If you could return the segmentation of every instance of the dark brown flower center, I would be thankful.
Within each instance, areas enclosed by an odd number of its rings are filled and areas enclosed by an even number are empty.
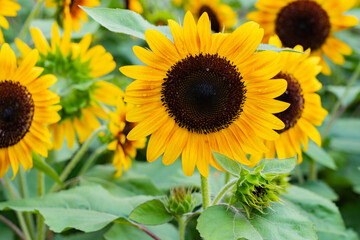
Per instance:
[[[311,50],[319,49],[325,42],[330,32],[330,27],[331,29],[329,18],[326,12],[319,4],[314,1],[309,1],[296,1],[289,4],[280,10],[277,16],[275,31],[281,40],[284,46],[293,48],[297,45],[302,45],[306,49],[311,48]]]
[[[246,90],[241,76],[236,67],[227,60],[216,55],[204,54],[200,54],[195,56],[190,56],[176,63],[167,73],[167,77],[162,85],[162,101],[169,115],[174,118],[176,123],[181,127],[185,128],[189,131],[204,134],[215,132],[228,127],[233,121],[237,119],[242,111]]]
[[[280,96],[275,99],[286,102],[291,104],[288,109],[282,112],[275,114],[275,116],[282,120],[285,124],[285,128],[276,132],[281,133],[286,131],[295,125],[297,121],[301,116],[304,105],[304,99],[302,94],[302,90],[297,80],[293,76],[293,75],[280,72],[273,78],[276,79],[281,78],[286,80],[288,85],[286,91]]]
[[[205,11],[208,15],[211,23],[211,29],[215,32],[220,32],[222,30],[220,24],[220,23],[216,14],[211,8],[205,5],[203,5],[200,9],[198,15],[199,16],[201,16]]]
[[[28,91],[26,87],[21,85],[20,83],[9,80],[0,81],[0,148],[6,148],[10,146],[14,145],[20,141],[26,134],[28,132],[32,122],[34,114],[34,103],[31,95]]]

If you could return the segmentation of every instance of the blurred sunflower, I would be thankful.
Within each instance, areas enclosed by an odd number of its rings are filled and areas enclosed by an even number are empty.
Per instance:
[[[185,4],[185,9],[190,11],[198,18],[205,12],[207,13],[210,19],[211,23],[211,29],[215,32],[220,32],[231,29],[235,25],[236,21],[236,14],[231,8],[231,7],[225,4],[221,4],[218,0],[191,0]]]
[[[306,54],[302,54],[291,52],[281,52],[280,54],[285,64],[275,78],[284,78],[287,82],[287,89],[281,96],[276,98],[277,99],[291,104],[289,108],[282,112],[274,114],[285,123],[285,128],[276,131],[280,134],[280,138],[273,141],[266,141],[265,145],[269,148],[269,152],[265,153],[265,158],[271,159],[275,158],[275,153],[279,159],[289,158],[298,155],[298,163],[302,163],[302,152],[300,142],[303,146],[306,152],[309,139],[310,138],[321,147],[321,137],[314,125],[319,126],[321,125],[328,112],[321,106],[321,100],[319,95],[314,92],[321,90],[321,83],[316,79],[316,75],[322,71],[319,65],[320,58]],[[276,36],[270,38],[269,44],[282,48],[281,40]],[[254,154],[251,159],[255,164],[263,158],[263,154],[258,155]],[[298,51],[303,51],[303,47],[299,45],[293,48]],[[304,52],[310,53],[310,48]]]
[[[283,79],[268,81],[280,71],[279,54],[271,51],[255,52],[263,37],[263,31],[257,23],[251,22],[242,25],[230,34],[212,34],[208,14],[204,13],[196,24],[191,13],[187,11],[182,28],[174,21],[168,20],[175,44],[158,31],[150,29],[145,32],[146,41],[152,51],[136,46],[133,49],[138,58],[148,66],[121,66],[120,71],[127,76],[137,79],[126,88],[125,101],[141,107],[130,109],[125,119],[130,122],[139,122],[127,136],[130,141],[141,139],[151,134],[147,150],[147,160],[153,162],[163,154],[162,160],[165,165],[170,165],[181,155],[184,174],[191,176],[196,166],[205,178],[209,173],[209,163],[215,167],[221,169],[212,154],[212,150],[223,154],[244,164],[251,164],[244,152],[249,153],[265,152],[267,150],[261,138],[276,140],[278,134],[271,129],[284,129],[284,123],[272,114],[285,110],[290,104],[272,99],[284,93],[287,83]]]
[[[126,9],[133,11],[137,13],[142,14],[143,12],[143,8],[141,4],[138,0],[125,0]]]
[[[135,107],[134,105],[130,104],[125,104],[122,98],[118,98],[116,112],[110,112],[110,118],[109,129],[114,138],[114,139],[108,146],[109,150],[115,151],[114,159],[113,160],[113,165],[118,169],[114,177],[121,177],[123,167],[126,172],[130,168],[131,164],[131,158],[135,158],[137,149],[145,148],[146,141],[145,137],[135,141],[131,141],[126,138],[127,134],[132,130],[136,123],[128,122],[126,120],[126,116],[127,112]]]
[[[334,37],[334,32],[346,29],[354,26],[358,24],[358,19],[354,16],[342,15],[355,5],[356,0],[348,0],[344,1],[334,0],[281,0],[277,1],[265,0],[259,0],[254,6],[260,10],[248,14],[248,18],[257,22],[265,29],[265,35],[263,41],[267,42],[270,36],[277,34],[284,46],[292,48],[298,45],[302,45],[304,49],[310,48],[313,56],[319,56],[323,74],[330,75],[331,71],[322,55],[324,54],[336,64],[343,64],[345,60],[343,55],[350,55],[352,50],[349,46]]]
[[[54,104],[59,103],[59,97],[54,93],[48,90],[57,80],[55,76],[50,74],[39,77],[44,68],[35,67],[39,55],[37,50],[30,51],[17,68],[16,57],[13,51],[8,44],[3,44],[0,53],[0,179],[6,173],[11,165],[13,170],[13,176],[16,177],[20,163],[25,170],[33,167],[32,156],[32,151],[47,158],[48,150],[51,146],[50,133],[46,125],[55,123],[61,119],[57,112],[62,107]]]
[[[97,78],[101,77],[112,71],[116,65],[111,54],[107,52],[103,47],[99,45],[89,48],[91,43],[91,34],[87,34],[79,43],[71,43],[71,23],[68,21],[61,39],[57,23],[53,24],[52,30],[51,47],[48,43],[46,39],[40,30],[36,28],[31,28],[31,33],[35,46],[39,51],[41,56],[38,62],[38,66],[43,66],[46,72],[55,74],[59,80],[56,85],[52,88],[61,98],[62,111],[60,112],[61,118],[60,122],[50,126],[53,135],[54,149],[60,149],[66,136],[69,148],[72,148],[76,139],[75,132],[78,134],[79,142],[83,143],[91,134],[96,129],[101,125],[97,117],[104,119],[108,119],[108,115],[103,104],[111,105],[115,106],[117,97],[122,94],[122,91],[114,85],[104,81],[98,81]],[[24,57],[29,53],[30,49],[25,43],[16,38],[15,42]]]
[[[95,7],[101,4],[99,0],[45,0],[45,5],[47,8],[56,7],[57,9],[58,18],[63,20],[64,22],[66,17],[67,18],[71,18],[72,25],[72,29],[78,32],[82,27],[82,21],[87,22],[88,20],[86,12],[82,10],[79,6],[88,7]]]
[[[0,0],[0,27],[7,29],[9,28],[9,24],[6,18],[4,17],[13,17],[17,16],[17,11],[21,9],[21,7],[19,4],[12,0]],[[1,28],[0,29],[0,44],[4,42],[4,39],[3,34]]]

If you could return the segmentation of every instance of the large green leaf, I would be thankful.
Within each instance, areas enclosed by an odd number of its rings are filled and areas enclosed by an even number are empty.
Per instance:
[[[339,211],[335,204],[329,200],[322,197],[321,196],[300,187],[293,186],[287,189],[287,193],[282,195],[282,198],[292,203],[297,210],[302,214],[308,217],[315,225],[320,240],[331,240],[346,239],[347,235],[345,227]],[[329,237],[322,237],[323,235]]]
[[[229,208],[226,206],[218,205],[210,207],[203,212],[199,218],[197,228],[204,239],[209,240],[232,240],[237,239],[260,240],[308,240],[317,239],[313,224],[305,217],[292,208],[291,209],[286,202],[282,204],[278,203],[274,203],[271,210],[267,208],[266,214],[254,213],[252,214],[252,218],[248,219],[245,212],[234,207]]]
[[[99,185],[88,186],[80,187],[45,196],[40,198],[33,198],[10,201],[0,203],[0,209],[10,209],[19,211],[34,212],[39,212],[45,219],[45,223],[55,232],[61,232],[68,229],[73,228],[86,232],[91,232],[99,230],[118,218],[127,218],[132,210],[141,203],[151,199],[151,197],[145,196],[139,196],[128,198],[118,198],[112,195]]]
[[[323,197],[332,201],[334,201],[338,200],[338,196],[333,189],[328,186],[327,184],[322,181],[308,181],[301,185],[301,187],[306,189]]]
[[[338,169],[337,168],[335,162],[331,156],[322,148],[318,146],[315,142],[311,141],[309,141],[308,148],[308,150],[304,153],[309,156],[315,161],[320,164],[334,170]]]
[[[96,8],[91,8],[81,7],[84,11],[96,21],[103,26],[112,32],[123,33],[145,40],[145,31],[148,29],[155,29],[159,31],[163,34],[170,39],[172,39],[172,36],[169,27],[165,26],[155,26],[144,20],[142,16],[132,11],[123,9]]]
[[[136,239],[141,240],[150,240],[154,239],[152,238],[141,230],[134,226],[116,223],[104,236],[106,240],[132,240]],[[147,229],[153,233],[158,237],[163,240],[173,240],[178,238],[178,232],[176,228],[172,225],[170,224],[162,224],[164,225],[152,226],[146,226]]]
[[[164,204],[161,200],[157,199],[153,199],[142,204],[135,208],[131,213],[129,217],[129,219],[133,220],[141,224],[150,225],[158,225],[166,223],[172,220],[173,216],[167,211]]]
[[[222,154],[215,152],[213,152],[214,157],[223,169],[235,176],[239,177],[240,175],[239,176],[241,169],[241,164],[236,161],[229,158]]]

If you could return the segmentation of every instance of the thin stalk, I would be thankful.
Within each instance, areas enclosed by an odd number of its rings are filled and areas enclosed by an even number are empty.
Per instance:
[[[230,181],[231,177],[231,174],[228,172],[226,172],[225,175],[225,184],[226,184]]]
[[[340,116],[337,114],[342,104],[346,98],[351,88],[358,78],[360,74],[360,61],[352,76],[349,81],[343,94],[337,101],[334,106],[331,112],[329,120],[324,127],[324,128],[321,135],[324,140],[332,126],[332,125],[336,119],[336,118]]]
[[[87,140],[81,147],[79,150],[63,171],[59,178],[63,182],[69,175],[73,169],[78,163],[81,159],[88,149],[90,145],[96,138],[104,129],[104,127],[100,127],[92,133],[92,134]],[[51,189],[50,192],[54,192],[57,190],[58,186],[58,185],[56,182]]]
[[[25,22],[22,27],[18,36],[19,39],[24,40],[25,37],[30,25],[32,21],[38,14],[41,9],[41,6],[44,0],[39,0],[33,8]]]
[[[209,187],[208,178],[205,177],[201,175],[201,190],[202,196],[203,210],[210,206],[210,196]]]
[[[317,179],[317,174],[316,163],[315,161],[311,161],[309,167],[309,174],[308,179],[311,181],[316,181]]]
[[[12,200],[15,200],[20,198],[20,196],[16,189],[7,177],[3,177],[3,185],[4,187],[8,192],[9,193]],[[25,237],[25,240],[31,240],[31,237],[24,217],[22,213],[17,211],[15,211],[16,214],[20,225]]]
[[[24,199],[28,198],[28,188],[26,176],[24,171],[21,167],[19,170],[19,175],[20,189],[21,197]],[[24,212],[25,221],[29,230],[29,231],[31,238],[31,239],[35,239],[35,229],[34,220],[32,214],[28,212]]]
[[[87,171],[94,163],[98,157],[100,155],[107,150],[107,145],[103,145],[100,147],[90,156],[81,169],[79,173],[79,176],[83,176]]]
[[[133,223],[132,225],[136,227],[141,230],[149,236],[155,240],[159,240],[161,239],[148,229],[141,225],[142,224]]]
[[[237,183],[238,179],[233,179],[233,180],[229,182],[224,186],[223,187],[219,192],[215,198],[212,204],[212,205],[216,205],[222,198],[226,193],[229,190]]]
[[[178,222],[179,226],[179,239],[181,240],[185,240],[185,231],[187,222],[186,219],[185,220],[183,216],[179,217],[176,218]]]
[[[37,240],[44,240],[45,238],[45,224],[44,219],[39,213],[37,216]],[[42,197],[45,193],[45,182],[44,173],[40,171],[38,171],[37,187],[38,192],[38,196]]]
[[[295,172],[298,178],[298,180],[299,184],[303,184],[305,181],[304,182],[304,177],[302,171],[299,166],[295,168]]]
[[[9,220],[3,216],[1,214],[0,216],[0,221],[2,222],[12,229],[21,239],[25,240],[25,237],[21,230],[13,223]]]

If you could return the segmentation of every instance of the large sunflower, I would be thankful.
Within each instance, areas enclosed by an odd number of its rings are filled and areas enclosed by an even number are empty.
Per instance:
[[[248,18],[257,22],[265,29],[264,43],[268,41],[270,36],[277,34],[281,40],[282,44],[286,47],[294,48],[297,45],[302,45],[304,49],[310,48],[313,56],[321,56],[320,64],[322,65],[322,72],[328,76],[332,73],[323,56],[324,54],[335,63],[341,65],[345,61],[343,55],[350,55],[352,51],[349,46],[334,37],[334,32],[346,29],[358,25],[357,17],[344,15],[342,14],[354,6],[356,0],[348,0],[344,1],[336,0],[280,0],[276,1],[268,0],[259,0],[254,6],[260,10],[248,14]]]
[[[265,145],[269,148],[269,152],[265,153],[265,157],[269,159],[275,158],[275,153],[279,159],[294,157],[297,153],[298,159],[298,163],[302,163],[302,152],[300,142],[303,146],[306,152],[309,139],[310,138],[321,147],[321,137],[314,125],[320,126],[327,114],[326,110],[322,108],[320,96],[316,93],[322,86],[320,82],[316,79],[316,75],[322,70],[319,65],[320,57],[309,56],[309,54],[302,54],[291,52],[281,52],[280,54],[285,64],[275,78],[282,78],[286,80],[288,84],[286,91],[278,99],[290,103],[290,107],[283,112],[274,114],[285,123],[285,128],[277,131],[281,137],[273,141],[266,141]],[[282,47],[280,39],[276,36],[270,38],[269,43],[278,47]],[[255,163],[262,159],[263,155],[253,155],[251,160]],[[298,51],[303,51],[302,47],[299,45],[293,48]],[[310,53],[310,49],[305,52]]]
[[[225,4],[221,4],[219,0],[191,0],[185,5],[185,9],[190,11],[198,18],[205,12],[207,13],[210,19],[211,23],[211,29],[215,32],[220,32],[231,29],[235,25],[236,21],[236,14],[231,8],[231,7]]]
[[[17,11],[21,9],[21,7],[19,4],[12,0],[0,0],[0,27],[7,29],[9,28],[9,24],[6,18],[4,17],[13,17],[17,16]],[[4,42],[4,39],[3,34],[1,28],[0,29],[0,44]]]
[[[54,93],[48,90],[57,80],[55,76],[50,74],[39,77],[43,69],[35,66],[39,55],[37,50],[30,51],[28,55],[23,60],[17,68],[16,57],[8,44],[3,44],[0,53],[0,177],[4,177],[11,164],[14,178],[17,173],[20,163],[25,170],[32,168],[33,164],[32,159],[32,151],[47,158],[48,148],[51,147],[50,134],[46,125],[55,123],[61,119],[57,113],[61,107],[56,105],[59,101],[59,97]]]
[[[89,48],[91,43],[91,35],[87,34],[79,43],[71,43],[71,21],[66,22],[64,33],[61,39],[57,24],[53,23],[51,43],[50,46],[41,31],[36,28],[31,28],[31,33],[35,46],[39,51],[41,55],[38,65],[44,66],[46,72],[53,73],[58,76],[59,81],[53,88],[59,94],[63,108],[60,113],[62,121],[49,127],[53,133],[54,149],[60,149],[66,136],[69,148],[72,148],[76,139],[75,132],[79,135],[79,143],[83,143],[91,134],[96,129],[101,125],[97,117],[104,119],[108,119],[108,115],[105,111],[103,104],[112,105],[116,106],[116,100],[121,93],[120,89],[114,85],[103,81],[97,81],[97,78],[101,77],[112,71],[116,65],[111,54],[107,52],[103,47],[99,45]],[[27,55],[30,49],[25,43],[16,38],[16,43],[23,56]]]
[[[122,98],[118,98],[116,112],[110,112],[110,118],[109,129],[114,138],[114,139],[108,146],[109,150],[115,151],[113,162],[113,165],[118,169],[114,177],[120,177],[122,173],[124,167],[125,172],[130,168],[131,164],[131,158],[135,158],[137,149],[145,148],[146,139],[145,137],[135,141],[131,141],[126,138],[127,134],[132,130],[136,123],[128,122],[126,120],[126,116],[127,112],[135,107],[134,105],[130,104],[125,104]]]
[[[269,51],[255,52],[263,37],[263,31],[257,23],[251,22],[242,25],[230,34],[212,34],[208,14],[204,13],[196,24],[191,13],[187,11],[182,28],[175,21],[169,20],[169,24],[174,40],[174,44],[157,30],[146,30],[145,37],[151,51],[135,46],[133,49],[138,58],[148,66],[126,66],[119,69],[122,73],[136,80],[126,88],[125,101],[140,106],[129,111],[126,118],[130,122],[140,122],[127,136],[130,141],[140,139],[152,133],[147,150],[147,160],[153,162],[163,154],[162,160],[165,165],[171,164],[181,155],[184,174],[191,176],[196,165],[203,176],[208,176],[210,164],[221,169],[210,151],[219,152],[244,164],[250,164],[245,153],[266,152],[262,139],[276,139],[279,135],[271,129],[284,129],[284,123],[272,114],[285,110],[290,104],[272,99],[284,93],[287,83],[283,79],[268,81],[280,71],[280,59],[278,53]]]

